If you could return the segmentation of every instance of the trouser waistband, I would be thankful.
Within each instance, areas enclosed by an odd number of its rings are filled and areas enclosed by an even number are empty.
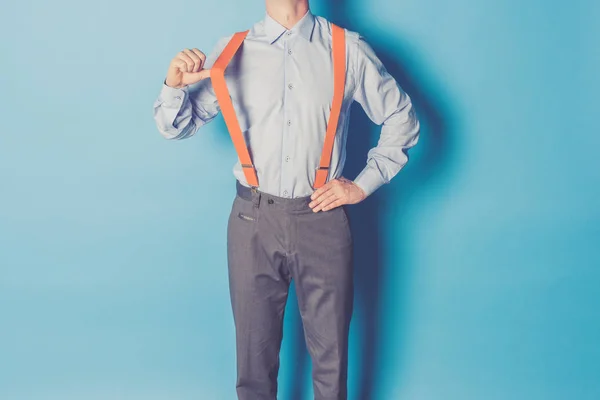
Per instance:
[[[273,195],[263,192],[257,189],[248,187],[242,184],[236,179],[236,190],[239,197],[245,200],[252,201],[257,208],[264,207],[271,207],[283,210],[284,211],[300,211],[313,212],[311,208],[308,205],[311,201],[310,195],[308,196],[293,198],[286,198]]]

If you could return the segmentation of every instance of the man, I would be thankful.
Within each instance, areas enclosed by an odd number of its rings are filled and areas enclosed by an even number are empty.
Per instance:
[[[231,35],[220,39],[207,58],[199,49],[183,49],[171,62],[162,89],[154,105],[154,117],[159,130],[166,139],[187,139],[222,111],[241,159],[247,149],[248,160],[235,163],[236,192],[228,222],[227,239],[230,294],[236,333],[237,374],[236,391],[239,400],[276,399],[283,317],[290,282],[294,281],[308,349],[313,363],[313,385],[316,400],[347,399],[348,331],[353,307],[352,254],[353,241],[345,206],[362,201],[384,183],[388,183],[408,161],[407,150],[418,142],[419,124],[409,97],[386,70],[370,46],[358,33],[339,28],[322,17],[312,14],[307,0],[266,0],[266,13],[263,20],[254,24],[240,40],[238,50],[229,49],[237,36]],[[342,176],[350,106],[353,101],[359,102],[371,120],[382,127],[378,145],[369,151],[367,165],[353,181]],[[223,58],[229,51],[233,55],[221,82],[214,63],[219,63],[220,73],[224,70]],[[325,145],[328,125],[333,125],[332,147],[329,155]],[[339,101],[336,122],[332,103],[337,90]],[[327,183],[315,185],[320,170]],[[342,61],[334,65],[336,43]],[[234,105],[225,115],[226,102]],[[343,74],[342,87],[335,86]],[[345,44],[341,52],[340,32]],[[335,43],[333,31],[338,33]]]

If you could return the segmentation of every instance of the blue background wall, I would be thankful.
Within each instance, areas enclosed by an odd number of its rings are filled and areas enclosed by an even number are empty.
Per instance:
[[[422,136],[406,168],[388,185],[350,211],[357,243],[357,292],[351,338],[350,398],[354,400],[600,399],[600,207],[599,131],[598,122],[600,6],[591,0],[551,3],[544,1],[339,0],[311,2],[313,11],[364,35],[417,104],[423,127]],[[236,156],[220,117],[191,139],[175,142],[164,141],[154,126],[151,110],[171,58],[185,46],[209,50],[220,36],[248,27],[264,15],[263,1],[94,1],[29,1],[2,5],[0,82],[0,399],[155,400],[234,399],[235,363],[233,326],[227,289],[225,227],[234,192],[231,170]],[[305,351],[293,295],[286,314],[279,398],[295,400],[311,399],[310,362]],[[353,178],[365,162],[366,152],[379,133],[358,107],[354,109],[347,176]]]

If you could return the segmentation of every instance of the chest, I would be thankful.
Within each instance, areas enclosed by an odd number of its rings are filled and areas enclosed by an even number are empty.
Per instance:
[[[301,107],[310,112],[320,113],[330,107],[333,95],[333,67],[330,45],[318,42],[310,42],[300,37],[288,40],[280,39],[272,44],[260,41],[246,40],[226,70],[226,79],[230,93],[240,112],[260,114],[287,107]]]

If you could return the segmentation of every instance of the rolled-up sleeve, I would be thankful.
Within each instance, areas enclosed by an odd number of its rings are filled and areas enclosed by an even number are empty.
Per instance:
[[[369,195],[383,185],[389,182],[404,166],[408,161],[408,150],[418,142],[420,127],[418,119],[410,98],[388,72],[371,47],[363,37],[359,37],[356,44],[355,70],[357,79],[356,88],[353,99],[360,104],[369,118],[375,123],[382,126],[377,145],[369,150],[367,157],[367,165],[353,181]]]
[[[183,139],[193,136],[199,128],[214,119],[220,111],[210,77],[179,89],[168,86],[164,80],[158,96],[154,102],[154,120],[161,135],[167,139]],[[205,69],[210,69],[227,43],[227,38],[221,38],[207,57],[204,64]]]

